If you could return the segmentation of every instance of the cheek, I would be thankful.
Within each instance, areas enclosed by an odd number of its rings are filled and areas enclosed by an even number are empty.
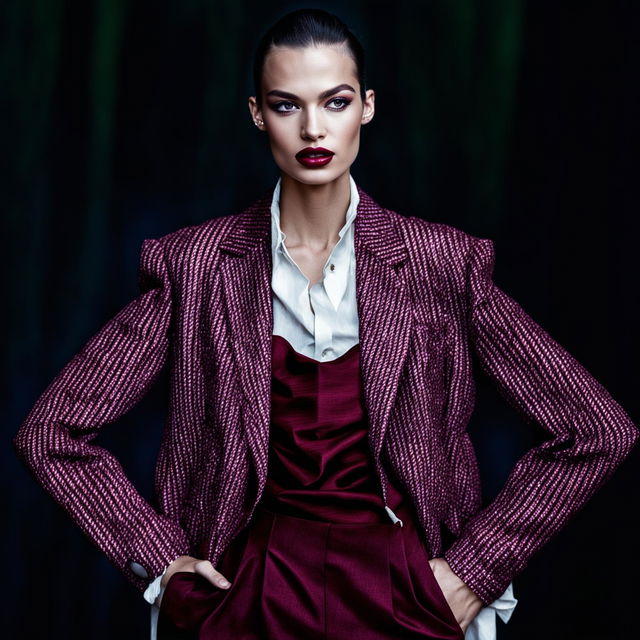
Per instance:
[[[342,126],[342,133],[343,139],[349,143],[355,143],[359,138],[360,130],[361,126],[360,121],[360,116],[354,117],[345,120]]]
[[[286,152],[291,145],[291,134],[287,134],[287,132],[281,128],[275,127],[271,127],[269,131],[269,138],[271,147],[274,152]]]
[[[342,131],[342,139],[346,148],[352,151],[358,149],[360,138],[360,121],[346,123]]]

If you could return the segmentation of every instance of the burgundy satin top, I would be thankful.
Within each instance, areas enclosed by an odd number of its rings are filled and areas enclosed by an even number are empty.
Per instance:
[[[368,430],[360,372],[360,345],[356,344],[338,358],[331,361],[321,362],[297,352],[283,336],[272,335],[272,406],[268,473],[267,482],[261,502],[268,510],[295,516],[331,522],[366,523],[391,521],[385,510],[381,491],[370,456],[367,442]],[[398,515],[407,508],[404,495],[389,477],[388,505]]]
[[[464,640],[464,635],[428,564],[428,556],[407,507],[410,502],[391,477],[387,504],[404,521],[402,528],[393,525],[385,510],[369,449],[359,364],[359,344],[332,361],[322,363],[295,351],[284,337],[273,335],[272,414],[267,482],[253,525],[237,536],[221,557],[220,570],[234,585],[228,591],[214,587],[204,578],[192,572],[175,572],[167,584],[159,617],[160,637],[177,638],[176,629],[203,640],[244,638],[292,640],[302,638],[344,638],[359,640],[407,638],[431,638],[435,640]],[[307,519],[297,522],[281,517],[281,513]],[[326,522],[352,525],[345,528],[327,526]]]

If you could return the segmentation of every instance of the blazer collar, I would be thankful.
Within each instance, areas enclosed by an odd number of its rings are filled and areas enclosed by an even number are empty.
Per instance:
[[[360,198],[357,207],[357,214],[354,220],[354,244],[364,246],[389,265],[401,264],[406,258],[407,254],[405,243],[393,224],[389,212],[378,204],[357,185],[357,190]],[[220,243],[220,249],[238,256],[242,256],[257,248],[266,241],[270,247],[271,237],[271,204],[275,187],[271,187],[264,195],[238,215],[238,221]]]

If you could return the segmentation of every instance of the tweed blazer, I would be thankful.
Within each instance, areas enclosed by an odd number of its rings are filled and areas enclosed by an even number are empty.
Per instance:
[[[390,469],[412,499],[432,557],[441,556],[486,605],[495,601],[532,555],[577,512],[629,454],[640,433],[628,415],[597,380],[493,281],[494,249],[491,239],[475,237],[457,228],[384,209],[359,187],[360,200],[354,224],[357,300],[364,401],[369,423],[369,448],[385,502]],[[15,448],[34,476],[133,585],[142,591],[176,557],[187,554],[209,559],[215,565],[235,534],[248,524],[266,483],[269,439],[272,325],[270,227],[271,190],[240,213],[222,216],[142,243],[140,263],[140,295],[113,317],[65,366],[35,403],[13,440]],[[522,455],[495,499],[483,508],[477,460],[466,428],[474,407],[474,355],[503,395],[525,418],[549,431],[549,438]],[[101,428],[121,417],[142,398],[166,363],[170,368],[170,404],[156,467],[154,505],[142,498],[110,451],[91,442]],[[446,533],[453,543],[444,549]]]

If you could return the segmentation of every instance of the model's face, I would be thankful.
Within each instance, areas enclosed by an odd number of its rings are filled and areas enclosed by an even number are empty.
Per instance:
[[[259,128],[267,132],[274,160],[281,170],[297,181],[307,184],[324,184],[334,180],[347,171],[356,158],[359,148],[361,125],[369,121],[374,113],[374,91],[369,89],[364,104],[361,99],[355,64],[346,50],[340,47],[320,46],[303,48],[273,47],[265,59],[262,82],[262,109],[258,108],[254,97],[249,98],[249,107],[254,120],[265,122]],[[308,147],[322,147],[334,153],[329,163],[320,166],[306,166],[296,158],[296,154]]]

